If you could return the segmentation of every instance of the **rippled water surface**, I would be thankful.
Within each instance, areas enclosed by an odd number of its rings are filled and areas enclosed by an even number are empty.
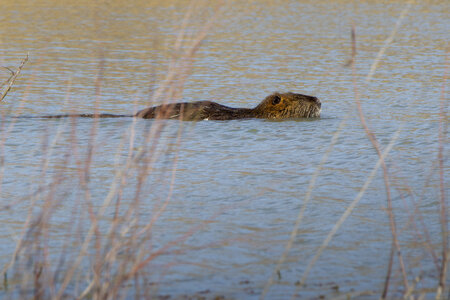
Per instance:
[[[186,1],[150,1],[76,2],[3,0],[0,16],[0,64],[15,69],[28,51],[30,59],[0,107],[1,118],[0,153],[0,200],[1,210],[0,261],[2,269],[14,274],[14,266],[7,268],[27,221],[46,209],[45,200],[52,195],[57,202],[48,221],[48,252],[56,258],[69,241],[76,252],[91,223],[88,210],[100,215],[100,236],[106,236],[117,206],[121,216],[139,199],[139,208],[131,226],[140,230],[154,218],[147,254],[163,249],[163,254],[150,261],[145,268],[152,295],[200,295],[210,297],[285,299],[297,294],[300,298],[331,297],[350,295],[378,298],[382,292],[390,256],[392,236],[387,212],[386,191],[381,168],[376,172],[365,193],[309,271],[308,266],[333,227],[356,198],[379,159],[362,126],[355,105],[355,88],[360,96],[364,115],[382,150],[393,144],[386,160],[400,246],[409,285],[420,275],[417,288],[432,298],[438,283],[442,244],[440,213],[441,189],[448,195],[447,185],[439,187],[439,170],[448,178],[448,164],[438,165],[438,148],[446,142],[439,142],[440,121],[447,122],[448,90],[444,90],[445,56],[448,50],[450,5],[445,1],[426,1],[410,5],[393,41],[384,54],[370,83],[365,81],[373,61],[407,5],[403,2],[359,1],[243,1],[224,4],[198,50],[180,98],[187,101],[212,100],[229,106],[252,107],[273,91],[290,91],[318,96],[322,102],[322,118],[284,121],[248,120],[188,122],[120,119],[65,119],[13,118],[73,112],[87,113],[95,111],[126,114],[148,106],[156,89],[163,84],[171,57],[177,57],[176,38],[189,6]],[[216,3],[199,3],[187,23],[184,48],[201,33],[202,26],[214,13]],[[398,256],[395,256],[389,295],[400,297],[404,287]],[[350,32],[353,23],[356,33],[355,75],[347,64],[352,54]],[[118,171],[128,170],[120,193],[114,194]],[[135,165],[126,167],[127,158],[143,154],[146,158]],[[128,296],[142,292],[128,286]],[[75,296],[85,288],[69,287]],[[88,179],[84,177],[86,164],[91,164]],[[1,75],[2,82],[9,77],[7,69]],[[89,258],[81,264],[90,271]],[[111,204],[103,206],[113,192]],[[293,243],[284,258],[289,240]],[[305,274],[305,285],[298,286]],[[277,273],[277,263],[284,257]],[[4,284],[0,293],[6,295]]]

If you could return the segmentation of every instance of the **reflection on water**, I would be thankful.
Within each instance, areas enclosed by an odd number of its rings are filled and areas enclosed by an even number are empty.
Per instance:
[[[184,100],[213,100],[227,105],[252,107],[272,91],[291,91],[318,96],[322,102],[322,119],[279,122],[256,120],[189,122],[136,120],[130,119],[79,120],[74,128],[70,120],[14,119],[5,115],[1,121],[3,166],[0,205],[14,204],[0,218],[4,230],[1,236],[0,256],[3,267],[10,259],[30,206],[29,198],[39,186],[51,183],[56,174],[66,178],[55,191],[61,201],[52,220],[50,249],[56,252],[63,248],[68,235],[86,230],[87,224],[71,225],[74,215],[87,217],[83,191],[79,184],[80,165],[89,151],[91,128],[97,128],[89,185],[92,200],[98,208],[109,193],[117,171],[131,153],[136,154],[148,145],[152,149],[151,172],[140,189],[143,196],[136,225],[145,224],[170,199],[152,230],[152,249],[157,249],[195,229],[195,233],[164,255],[152,261],[148,269],[150,281],[159,283],[157,293],[174,295],[204,292],[205,296],[221,295],[240,298],[258,298],[284,250],[301,208],[311,180],[342,121],[351,113],[318,177],[292,248],[266,296],[273,299],[287,298],[294,294],[302,274],[324,239],[363,186],[378,158],[363,130],[353,105],[354,87],[351,69],[343,67],[351,54],[349,33],[352,22],[356,25],[357,43],[356,72],[364,113],[382,148],[386,147],[395,132],[403,126],[388,159],[396,219],[409,282],[421,273],[423,288],[436,288],[438,275],[432,257],[423,245],[425,225],[436,253],[440,253],[438,148],[439,112],[448,37],[448,3],[430,1],[413,5],[370,83],[362,83],[375,56],[394,26],[404,3],[338,1],[259,1],[250,3],[234,2],[225,8],[197,54],[192,75],[185,85]],[[105,113],[129,113],[148,105],[151,93],[165,76],[178,29],[188,8],[184,1],[140,1],[105,3],[87,1],[66,3],[48,0],[31,5],[26,1],[3,0],[0,27],[0,64],[13,67],[29,51],[31,59],[0,109],[1,114],[37,115],[75,111],[92,112],[98,107]],[[368,292],[368,298],[379,297],[385,280],[391,245],[391,234],[387,217],[385,189],[380,170],[355,209],[339,230],[310,273],[305,286],[298,290],[301,297]],[[131,203],[139,183],[136,165],[124,185],[123,207]],[[212,13],[212,9],[198,11],[189,28],[196,30]],[[392,295],[403,289],[397,260],[394,264]],[[158,125],[163,125],[159,138],[146,142],[145,137]],[[112,206],[106,213],[101,228],[105,228],[115,212]],[[103,73],[100,94],[96,80],[101,69]],[[419,208],[422,221],[413,211]],[[40,209],[39,196],[34,211]],[[68,160],[67,152],[76,158]]]

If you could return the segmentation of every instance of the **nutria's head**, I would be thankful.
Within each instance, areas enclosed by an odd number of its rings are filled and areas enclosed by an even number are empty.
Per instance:
[[[289,93],[274,93],[266,97],[254,110],[256,117],[260,118],[275,119],[298,118],[320,117],[321,103],[317,97],[310,96],[288,92]]]

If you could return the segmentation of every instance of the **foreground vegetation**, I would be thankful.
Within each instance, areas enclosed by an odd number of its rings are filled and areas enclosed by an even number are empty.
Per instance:
[[[33,192],[25,199],[14,199],[9,203],[0,203],[0,208],[5,214],[24,203],[31,203],[27,219],[23,223],[21,234],[17,239],[13,256],[8,264],[3,267],[3,278],[2,293],[13,298],[58,299],[65,298],[108,299],[123,298],[131,295],[150,298],[158,294],[156,285],[149,279],[149,266],[152,261],[170,251],[183,251],[176,247],[205,227],[209,220],[196,226],[185,234],[159,247],[155,247],[152,241],[152,230],[155,223],[164,213],[173,193],[178,157],[177,152],[166,172],[169,182],[166,187],[168,196],[160,199],[151,218],[143,221],[140,213],[141,205],[144,200],[143,187],[152,174],[154,165],[160,154],[156,150],[160,141],[159,137],[164,130],[164,123],[154,123],[138,151],[134,150],[136,141],[134,121],[122,141],[122,149],[128,156],[116,166],[114,178],[100,204],[93,194],[91,184],[94,173],[92,163],[98,146],[99,120],[94,120],[87,144],[81,143],[77,131],[77,120],[72,118],[60,124],[72,132],[71,143],[63,157],[63,163],[77,166],[75,173],[68,173],[63,170],[51,170],[49,159],[60,137],[57,133],[51,141],[43,137],[43,159],[41,163],[42,177],[51,178],[49,182],[44,180],[36,185]],[[424,298],[432,293],[436,299],[444,299],[448,293],[447,278],[449,257],[448,236],[448,209],[446,200],[445,173],[446,112],[445,85],[439,102],[441,108],[437,165],[440,181],[439,192],[439,216],[441,225],[442,243],[440,253],[436,253],[426,229],[422,232],[423,246],[432,258],[439,275],[433,292],[415,289],[421,279],[420,273],[413,282],[409,278],[399,240],[399,232],[392,203],[390,174],[386,159],[398,135],[394,135],[389,144],[383,147],[367,123],[362,107],[355,66],[357,62],[357,31],[352,27],[352,55],[347,66],[353,69],[354,85],[354,98],[360,120],[369,141],[378,155],[379,160],[357,195],[323,242],[313,259],[309,261],[296,287],[298,294],[304,285],[310,271],[343,223],[357,205],[377,171],[381,167],[385,187],[386,211],[392,235],[392,246],[383,289],[378,294],[383,299],[390,298],[390,286],[396,261],[403,281],[403,297],[407,299]],[[215,12],[202,26],[195,37],[186,42],[186,31],[192,11],[197,8],[194,4],[185,16],[175,44],[175,52],[180,54],[172,59],[165,79],[153,95],[153,101],[160,103],[181,99],[184,85],[191,72],[196,53],[210,30],[220,11]],[[75,211],[68,234],[57,250],[52,248],[49,239],[57,212],[65,197],[64,190],[70,182],[79,188],[78,194],[79,207],[87,207],[88,211]],[[285,250],[261,291],[261,298],[265,297],[280,274],[280,268],[292,247],[317,178],[345,123],[345,119],[331,140],[329,147],[311,179],[307,193]],[[395,27],[374,60],[365,81],[370,82],[386,50],[393,41],[408,10],[408,5],[401,14]],[[4,162],[5,142],[10,136],[15,124],[13,120],[0,124],[0,178],[4,179]],[[27,56],[3,85],[1,100],[5,98],[28,60]],[[100,95],[103,79],[101,58],[96,80],[97,100]],[[123,196],[131,181],[133,182],[133,201],[125,201]],[[415,222],[422,223],[419,209],[415,208],[411,215]],[[176,142],[181,141],[182,135],[180,130]],[[447,74],[443,74],[445,84]]]

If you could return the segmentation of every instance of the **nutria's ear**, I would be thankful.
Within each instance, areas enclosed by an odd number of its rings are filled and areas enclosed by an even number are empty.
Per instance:
[[[279,104],[281,100],[280,96],[276,95],[274,95],[272,99],[272,104],[275,105]]]

